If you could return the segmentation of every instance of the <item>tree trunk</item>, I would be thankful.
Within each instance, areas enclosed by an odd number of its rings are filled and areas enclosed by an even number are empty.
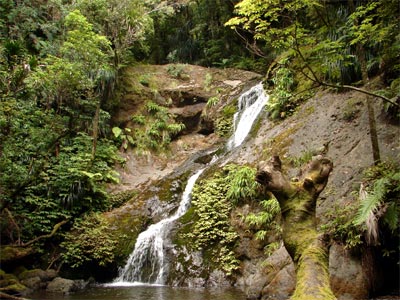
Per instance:
[[[100,103],[98,103],[96,107],[95,116],[94,114],[93,122],[93,126],[92,138],[93,140],[91,157],[92,155],[92,160],[96,159],[95,158],[97,148],[98,134],[99,127],[100,109]]]
[[[376,124],[375,115],[373,104],[373,99],[367,95],[366,97],[366,101],[368,113],[368,117],[370,136],[373,158],[374,164],[377,165],[381,160],[380,156],[380,152],[378,140]],[[364,45],[359,41],[356,46],[356,55],[359,62],[361,71],[362,79],[364,85],[368,89],[369,80],[365,49],[364,50]],[[353,0],[349,0],[349,5],[350,9],[354,12],[356,8],[355,7]],[[358,23],[357,20],[355,26]]]
[[[267,162],[260,162],[258,166],[256,177],[256,181],[261,184],[276,197],[280,204],[282,214],[283,226],[283,241],[296,266],[296,275],[297,279],[295,291],[291,299],[296,300],[305,299],[310,300],[319,299],[329,300],[336,299],[330,288],[329,282],[328,265],[328,253],[326,245],[322,242],[321,237],[316,228],[316,219],[315,215],[317,198],[326,185],[330,173],[333,167],[332,163],[329,159],[319,156],[313,159],[302,171],[301,179],[297,182],[291,182],[282,173],[280,158],[276,156]]]

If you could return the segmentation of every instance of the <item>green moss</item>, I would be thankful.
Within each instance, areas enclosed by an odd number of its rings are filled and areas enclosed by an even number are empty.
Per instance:
[[[290,300],[332,300],[337,299],[330,288],[328,268],[328,258],[326,248],[313,244],[305,250],[300,258],[297,269],[297,282],[295,291]]]
[[[301,124],[297,124],[297,125],[292,126],[285,130],[280,132],[279,134],[265,142],[263,149],[263,154],[261,159],[263,160],[267,160],[271,155],[278,155],[281,157],[285,157],[287,152],[287,148],[291,145],[293,141],[292,137],[296,131],[300,129]]]
[[[39,269],[34,269],[32,270],[26,270],[20,274],[19,274],[18,278],[21,280],[30,278],[35,277],[41,277],[41,276],[44,272],[43,270]]]
[[[1,253],[0,257],[0,261],[1,263],[8,262],[27,256],[33,252],[33,249],[28,247],[24,247],[6,246],[0,246],[0,253]]]
[[[125,190],[127,191],[123,191],[110,195],[110,196],[109,200],[111,208],[117,208],[119,207],[133,198],[139,194],[139,191],[135,190]]]
[[[115,254],[115,259],[118,265],[123,264],[127,258],[134,248],[138,235],[145,229],[146,225],[152,221],[148,217],[139,215],[133,216],[129,214],[122,215],[124,216],[119,216],[119,220],[114,222],[114,227],[110,231],[116,238],[116,243],[114,252]]]
[[[263,121],[262,118],[258,118],[253,125],[251,131],[250,130],[250,135],[253,139],[254,138],[256,137],[259,130],[261,128],[262,122]]]
[[[25,294],[25,293],[30,290],[24,285],[20,283],[16,283],[9,285],[3,288],[2,287],[2,291],[4,291],[11,294]]]
[[[212,269],[219,269],[224,271],[228,276],[233,274],[239,268],[239,260],[236,258],[234,250],[238,236],[230,222],[231,212],[234,206],[231,199],[236,203],[240,203],[242,197],[247,198],[249,193],[253,195],[248,189],[237,182],[243,183],[243,181],[237,180],[237,176],[242,177],[248,174],[254,174],[248,171],[248,167],[233,165],[229,165],[213,172],[207,171],[202,180],[195,184],[192,194],[192,207],[181,219],[182,226],[177,235],[175,243],[185,247],[192,251],[196,251],[200,250],[203,254],[204,263]]]

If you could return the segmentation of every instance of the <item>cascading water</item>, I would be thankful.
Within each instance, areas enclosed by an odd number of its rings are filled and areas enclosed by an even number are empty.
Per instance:
[[[164,243],[172,226],[175,221],[186,213],[190,206],[191,196],[191,192],[197,179],[205,169],[203,168],[190,177],[183,193],[179,207],[175,214],[170,217],[150,226],[147,230],[141,233],[138,237],[133,251],[130,255],[126,264],[113,284],[119,285],[125,282],[137,282],[161,285],[165,283],[165,279],[168,271],[168,263],[165,259],[164,250]],[[265,93],[261,82],[240,96],[238,106],[238,111],[234,117],[234,133],[228,141],[226,149],[230,150],[241,145],[250,131],[253,124],[262,109],[268,101],[268,97]],[[216,159],[213,159],[209,164],[213,164]]]
[[[228,151],[234,148],[242,144],[244,140],[247,136],[251,129],[254,122],[261,111],[268,101],[269,100],[269,96],[265,94],[262,83],[261,82],[240,96],[238,102],[238,110],[234,116],[234,132],[227,144]]]
[[[116,280],[116,282],[138,282],[160,284],[164,284],[164,280],[167,269],[167,263],[164,258],[164,242],[172,223],[186,213],[190,205],[191,197],[191,192],[198,177],[200,176],[204,169],[201,169],[189,178],[182,197],[178,210],[171,217],[164,219],[157,223],[152,225],[145,231],[140,234],[137,239],[134,250],[130,255],[125,266],[121,271],[119,276]]]

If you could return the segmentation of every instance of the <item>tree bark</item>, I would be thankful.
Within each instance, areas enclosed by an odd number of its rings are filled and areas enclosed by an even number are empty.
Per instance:
[[[373,104],[373,99],[367,94],[366,99],[370,136],[374,165],[379,164],[381,159],[380,156],[380,152],[376,125],[375,114]],[[368,87],[369,81],[368,71],[366,58],[366,54],[364,46],[360,41],[356,45],[356,55],[360,65],[361,72],[363,84]],[[349,0],[349,5],[350,9],[354,12],[356,8],[353,0]],[[355,25],[358,25],[358,21],[355,21]]]
[[[284,244],[295,264],[297,281],[295,291],[291,299],[296,300],[315,300],[320,299],[329,300],[336,299],[330,288],[329,282],[328,265],[328,253],[327,248],[316,228],[316,219],[315,215],[317,198],[326,185],[333,166],[332,162],[328,159],[321,156],[317,156],[307,165],[301,171],[300,181],[292,182],[286,178],[282,172],[281,162],[278,156],[274,156],[270,161],[259,163],[256,175],[256,181],[263,185],[267,191],[271,192],[276,197],[280,204],[283,224],[283,238]]]

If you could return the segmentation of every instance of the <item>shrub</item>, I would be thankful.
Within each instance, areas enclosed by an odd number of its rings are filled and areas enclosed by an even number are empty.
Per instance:
[[[79,267],[89,262],[94,262],[102,267],[114,261],[114,252],[116,245],[116,241],[115,239],[108,230],[108,224],[105,218],[98,213],[92,213],[81,219],[77,219],[74,224],[71,231],[66,234],[64,242],[60,243],[63,250],[62,257],[67,264],[74,268]]]

